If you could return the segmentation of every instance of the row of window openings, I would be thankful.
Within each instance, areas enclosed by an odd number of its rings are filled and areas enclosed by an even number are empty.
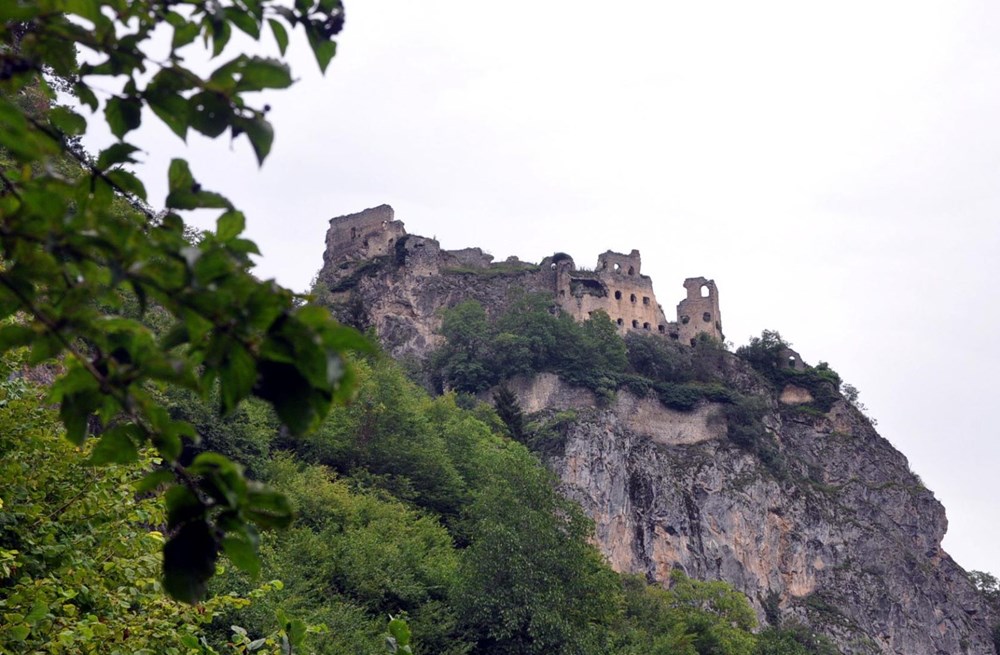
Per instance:
[[[614,295],[616,300],[622,300],[622,293],[620,290],[616,290]],[[642,299],[643,305],[650,305],[650,298],[644,296]],[[630,301],[633,303],[637,302],[637,298],[636,294],[630,294]]]
[[[711,314],[707,312],[703,314],[703,322],[711,322]],[[640,325],[638,320],[632,320],[631,324],[633,328],[638,329]],[[651,324],[645,321],[642,325],[642,329],[649,330],[651,329]],[[665,325],[658,325],[658,331],[661,333],[665,333],[666,329]],[[686,325],[690,320],[688,316],[683,316],[681,322]],[[618,326],[624,326],[624,319],[618,318],[616,322]]]
[[[651,324],[647,322],[643,322],[641,326],[644,330],[651,330]],[[631,324],[633,328],[638,329],[640,326],[639,320],[632,320]],[[661,334],[666,332],[666,326],[662,324],[658,326],[658,330]],[[623,326],[625,321],[621,318],[617,318],[617,326]]]

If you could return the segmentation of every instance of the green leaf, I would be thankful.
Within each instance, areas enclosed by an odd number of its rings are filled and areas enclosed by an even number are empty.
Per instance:
[[[197,23],[185,21],[174,26],[174,31],[172,39],[171,46],[175,50],[193,42],[200,32],[200,27]]]
[[[194,179],[187,162],[182,159],[176,158],[171,161],[168,172],[168,177],[169,191],[173,192],[179,190],[190,191],[194,184]]]
[[[49,113],[49,119],[52,125],[65,134],[70,136],[74,136],[82,134],[86,131],[87,123],[84,117],[64,107],[55,107]]]
[[[212,18],[210,22],[212,30],[212,38],[213,42],[212,47],[214,57],[218,56],[223,51],[231,36],[232,32],[228,21]]]
[[[152,472],[146,475],[136,483],[135,488],[137,494],[144,494],[153,491],[162,485],[173,481],[174,477],[173,473],[169,470],[165,469],[161,469]]]
[[[254,393],[274,406],[276,413],[294,435],[304,434],[317,423],[319,418],[311,398],[313,391],[312,387],[294,364],[265,360],[258,364],[259,377]]]
[[[237,7],[227,7],[224,11],[227,19],[233,23],[236,27],[256,40],[259,40],[260,34],[260,26],[256,19],[249,13]]]
[[[187,648],[193,649],[198,648],[199,644],[198,638],[196,636],[189,633],[187,633],[180,636],[179,640],[181,644]]]
[[[222,541],[223,549],[226,555],[235,566],[255,577],[259,574],[261,566],[260,559],[253,545],[248,541],[244,539],[231,536],[226,536]]]
[[[242,233],[245,228],[245,218],[242,212],[236,211],[227,211],[218,218],[217,223],[216,235],[219,240],[224,241],[228,241]]]
[[[37,334],[31,328],[20,325],[7,325],[0,329],[0,352],[4,352],[11,349],[25,346],[31,343]]]
[[[44,618],[48,614],[49,608],[46,602],[40,598],[37,598],[34,602],[30,611],[24,619],[26,623],[33,625]]]
[[[219,136],[229,127],[232,115],[232,111],[228,98],[218,93],[210,91],[204,91],[192,96],[188,101],[190,124],[192,128],[212,138]]]
[[[190,109],[188,101],[178,92],[172,89],[155,87],[151,84],[147,89],[145,96],[150,108],[169,128],[183,140],[185,140],[190,119]]]
[[[128,132],[137,128],[141,123],[141,104],[137,99],[129,97],[125,98],[115,96],[106,102],[105,116],[112,133],[120,139]]]
[[[240,81],[236,87],[237,91],[257,91],[270,88],[288,88],[293,82],[290,70],[284,62],[276,59],[254,57],[245,60],[242,67]]]
[[[131,155],[139,150],[139,148],[128,143],[124,142],[117,142],[100,152],[97,161],[97,167],[102,170],[106,170],[114,165],[124,163],[134,163],[137,161]]]
[[[67,13],[76,14],[92,22],[96,22],[100,14],[100,9],[97,0],[67,0],[66,5],[66,9]]]
[[[167,509],[168,525],[171,529],[189,521],[202,519],[205,515],[206,509],[194,492],[184,485],[175,485],[168,489],[165,495],[165,500]]]
[[[145,188],[141,181],[132,173],[121,169],[116,169],[106,173],[107,179],[111,182],[121,191],[134,196],[145,201],[147,197]]]
[[[90,391],[68,394],[63,397],[60,409],[60,415],[66,430],[66,437],[74,444],[81,445],[86,438],[88,431],[88,421],[98,403],[98,394]]]
[[[284,528],[291,524],[293,514],[288,499],[283,495],[275,491],[264,488],[259,488],[248,491],[247,499],[246,516],[263,528]]]
[[[0,21],[5,22],[12,22],[29,21],[36,16],[43,12],[43,6],[35,2],[5,2],[0,5]]]
[[[279,49],[280,54],[284,56],[288,45],[289,39],[288,34],[284,26],[277,19],[267,19],[274,37]]]
[[[272,146],[274,135],[273,129],[269,122],[261,116],[256,116],[253,118],[239,121],[237,126],[245,132],[253,148],[258,160],[259,165],[262,165],[264,160],[268,155]]]
[[[24,641],[29,635],[31,630],[30,626],[21,624],[22,625],[17,625],[11,628],[9,633],[13,641]]]
[[[310,32],[309,38],[310,44],[318,63],[321,72],[325,73],[329,63],[336,54],[336,42],[327,39]]]
[[[170,596],[182,602],[193,603],[197,602],[205,596],[207,582],[214,574],[218,550],[218,546],[207,521],[199,520],[186,523],[164,545],[163,556],[164,588]]]
[[[219,370],[221,405],[221,410],[223,415],[229,414],[241,400],[250,394],[257,377],[256,365],[252,356],[241,345],[234,345],[230,351],[227,358]]]
[[[138,459],[138,451],[137,444],[142,438],[142,433],[138,426],[130,424],[113,427],[104,432],[94,449],[88,463],[92,465],[117,464],[131,463]]]

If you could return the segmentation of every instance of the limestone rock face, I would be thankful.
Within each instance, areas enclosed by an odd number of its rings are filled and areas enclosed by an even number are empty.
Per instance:
[[[939,546],[947,526],[943,507],[909,470],[905,457],[875,432],[866,418],[842,400],[823,416],[793,411],[773,396],[765,420],[779,444],[784,470],[777,473],[727,439],[720,406],[707,403],[694,412],[643,408],[644,400],[621,391],[609,406],[583,409],[575,402],[578,419],[569,430],[562,452],[548,458],[567,495],[579,502],[596,523],[596,542],[616,570],[641,574],[664,583],[675,566],[694,578],[724,580],[748,595],[766,625],[765,604],[776,602],[782,618],[799,620],[830,636],[845,653],[942,654],[986,654],[994,652],[989,630],[994,620],[960,567]],[[547,399],[572,397],[548,379],[514,387],[527,407],[543,385]],[[741,363],[734,359],[728,364],[737,370]]]
[[[738,357],[722,356],[723,384],[765,404],[764,425],[775,452],[765,458],[729,440],[725,405],[703,401],[690,413],[666,409],[654,397],[639,398],[622,389],[612,401],[601,401],[588,391],[568,386],[551,373],[510,382],[525,412],[543,414],[571,410],[576,418],[565,428],[563,444],[546,457],[567,495],[578,501],[596,523],[596,542],[616,570],[643,574],[666,585],[675,566],[694,578],[724,580],[750,597],[761,619],[799,620],[830,636],[846,654],[987,655],[994,652],[989,629],[998,621],[971,585],[964,572],[940,547],[947,525],[943,507],[909,470],[905,457],[879,436],[864,416],[840,398],[825,412],[816,411],[810,391],[791,384],[775,390]],[[499,264],[477,247],[447,252],[435,240],[408,234],[387,205],[332,220],[315,294],[345,320],[361,328],[374,328],[387,352],[400,359],[423,359],[439,342],[440,310],[474,298],[491,313],[503,311],[513,290],[547,293],[566,311],[582,321],[590,310],[607,311],[623,332],[648,329],[683,344],[700,330],[721,337],[715,285],[704,278],[689,278],[676,323],[665,321],[648,278],[641,274],[638,254],[603,253],[595,271],[577,271],[567,255],[557,254],[536,265],[512,259]],[[791,350],[784,358],[795,371],[806,367]]]

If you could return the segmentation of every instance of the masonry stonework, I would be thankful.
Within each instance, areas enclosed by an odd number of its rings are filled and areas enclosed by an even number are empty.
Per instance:
[[[367,210],[331,219],[326,238],[326,251],[319,279],[334,303],[347,301],[349,295],[365,290],[363,301],[377,317],[376,328],[410,322],[421,336],[407,348],[415,353],[433,345],[439,310],[467,299],[478,299],[490,312],[499,310],[513,289],[552,294],[554,304],[580,322],[600,311],[606,313],[623,335],[633,331],[656,334],[685,343],[692,343],[703,333],[721,341],[723,337],[716,283],[701,276],[683,281],[688,294],[677,306],[676,320],[668,320],[655,295],[651,278],[641,272],[642,262],[638,249],[627,254],[608,251],[599,255],[595,270],[578,270],[572,257],[559,252],[534,265],[514,257],[498,263],[479,248],[444,251],[435,239],[408,234],[388,204]],[[387,282],[377,290],[361,278],[375,272]],[[403,294],[404,279],[414,288]]]

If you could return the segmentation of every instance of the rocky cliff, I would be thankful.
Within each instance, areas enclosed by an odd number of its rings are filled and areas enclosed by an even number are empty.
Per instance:
[[[614,567],[666,583],[673,567],[699,579],[723,579],[750,597],[763,623],[798,620],[831,637],[844,653],[983,655],[994,653],[989,627],[997,621],[959,567],[940,547],[948,523],[942,506],[909,469],[905,457],[879,436],[865,416],[835,393],[818,405],[809,389],[768,379],[735,355],[719,352],[715,373],[720,384],[755,403],[754,434],[736,440],[732,404],[702,400],[692,411],[677,411],[623,389],[609,402],[546,373],[511,382],[523,410],[539,421],[559,415],[559,439],[544,454],[567,494],[579,502],[596,523],[596,541]],[[380,208],[375,222],[333,222],[316,293],[345,319],[362,327],[374,326],[388,352],[400,358],[422,358],[437,344],[440,309],[474,298],[493,311],[501,311],[512,288],[559,295],[558,255],[537,265],[514,260],[495,265],[481,250],[442,251],[434,240],[407,235],[389,211]],[[682,312],[662,333],[665,340],[678,333]],[[792,368],[804,367],[792,352]]]

